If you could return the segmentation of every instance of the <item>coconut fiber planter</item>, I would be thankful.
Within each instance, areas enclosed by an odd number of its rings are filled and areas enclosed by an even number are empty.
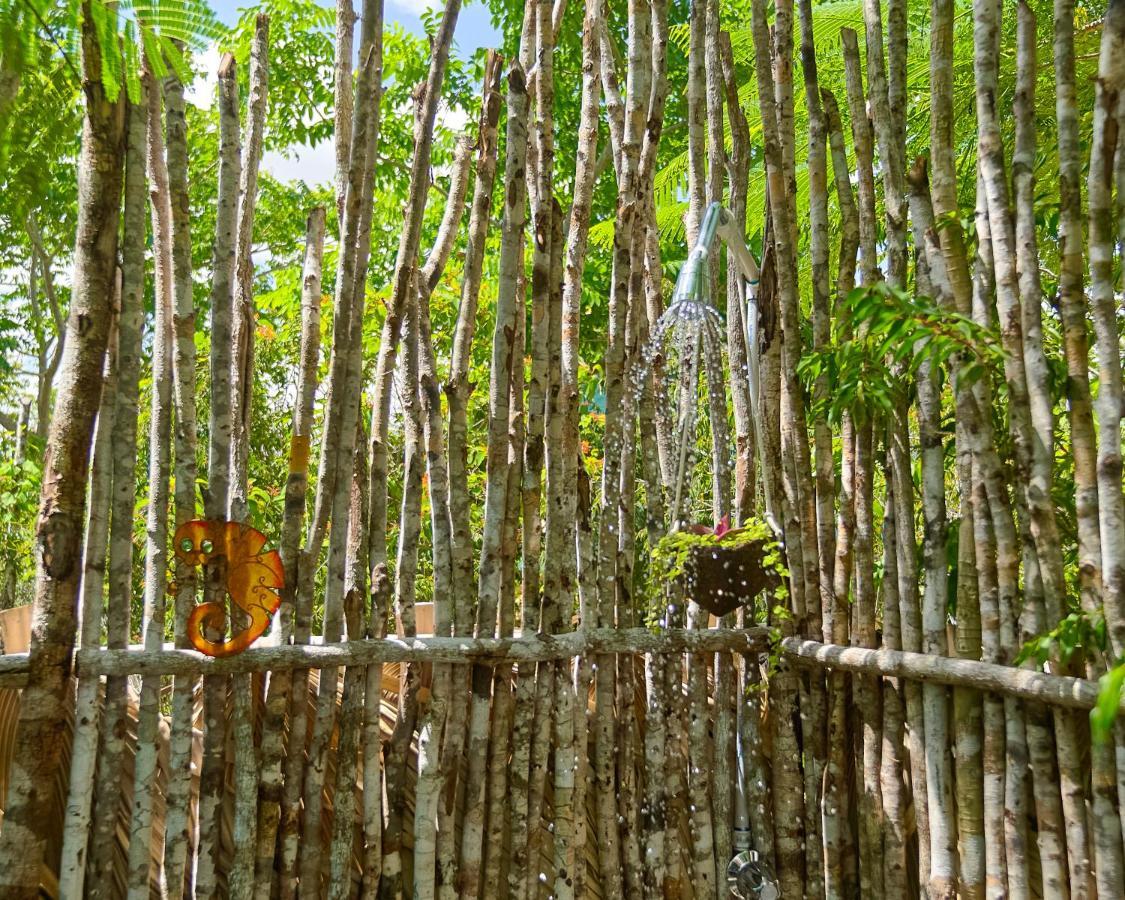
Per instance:
[[[727,615],[741,606],[747,605],[764,590],[772,590],[782,585],[782,578],[773,565],[766,563],[773,541],[764,538],[744,540],[717,540],[713,543],[694,546],[688,551],[679,581],[687,598],[693,600],[702,608],[717,617]]]

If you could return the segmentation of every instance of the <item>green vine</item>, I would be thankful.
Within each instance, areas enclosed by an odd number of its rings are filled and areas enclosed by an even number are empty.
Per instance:
[[[789,573],[785,563],[784,550],[769,526],[762,520],[752,519],[743,526],[722,533],[679,531],[667,534],[651,550],[651,583],[653,588],[645,615],[646,625],[653,631],[660,631],[668,608],[669,594],[685,574],[692,555],[696,550],[720,546],[726,549],[733,549],[755,543],[763,544],[763,566],[777,574],[781,583],[773,595],[783,609],[788,592],[786,585]]]

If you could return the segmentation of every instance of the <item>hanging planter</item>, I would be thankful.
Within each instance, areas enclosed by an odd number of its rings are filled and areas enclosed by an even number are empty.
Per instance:
[[[769,527],[760,521],[735,529],[726,528],[725,520],[714,529],[696,525],[665,536],[653,550],[653,564],[656,583],[675,586],[675,591],[717,617],[727,615],[741,606],[748,606],[764,590],[776,590],[783,587],[788,576],[780,546]]]

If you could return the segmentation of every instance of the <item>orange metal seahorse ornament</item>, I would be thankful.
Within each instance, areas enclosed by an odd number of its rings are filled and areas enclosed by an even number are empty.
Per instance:
[[[223,632],[226,622],[225,604],[221,600],[199,603],[190,613],[187,625],[188,637],[195,648],[212,657],[231,656],[244,650],[266,631],[280,604],[279,589],[284,585],[284,571],[280,555],[275,549],[263,552],[267,539],[262,533],[242,523],[200,520],[183,523],[176,531],[174,541],[175,555],[189,566],[222,565],[223,587],[233,602],[249,616],[249,626],[225,641],[216,641],[207,637],[205,627]]]

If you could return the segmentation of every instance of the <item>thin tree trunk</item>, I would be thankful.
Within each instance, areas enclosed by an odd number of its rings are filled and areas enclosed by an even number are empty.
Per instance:
[[[959,889],[968,896],[983,897],[985,886],[985,863],[981,756],[981,706],[978,694],[957,689],[954,693],[957,823],[959,863]],[[973,527],[975,511],[972,507],[972,463],[963,414],[959,409],[956,433],[958,476],[961,505],[961,521],[959,529],[956,610],[956,651],[961,658],[980,659],[981,633]],[[910,171],[910,214],[918,253],[915,278],[918,292],[935,296],[947,309],[953,305],[940,248],[933,227],[933,214],[924,160],[919,158]],[[940,415],[940,394],[935,396],[936,378],[928,361],[919,379],[920,416],[923,462],[929,466],[924,482],[924,499],[934,520],[943,515],[936,491],[944,490],[940,435],[934,415]],[[944,582],[944,545],[926,530],[924,548],[927,571]],[[930,817],[933,824],[944,825],[944,815]],[[939,640],[936,630],[931,632],[931,640]],[[928,605],[930,617],[937,611]],[[930,623],[936,627],[936,617]]]
[[[557,385],[552,388],[553,403],[547,452],[548,490],[546,562],[544,580],[544,592],[551,598],[559,624],[564,627],[570,622],[578,576],[576,525],[578,514],[578,380],[581,292],[596,170],[600,68],[598,36],[602,11],[600,0],[586,0],[583,28],[582,57],[582,93],[573,198],[566,235],[567,240],[560,300]],[[585,790],[579,790],[586,751],[585,728],[587,697],[580,678],[576,693],[569,665],[560,665],[555,674],[556,701],[555,736],[555,894],[560,897],[578,896],[585,871],[584,840],[586,815]],[[588,621],[581,616],[578,627],[588,627]]]
[[[1116,116],[1121,96],[1125,93],[1125,2],[1111,0],[1104,19],[1095,95],[1093,130],[1088,180],[1089,214],[1089,290],[1098,362],[1099,388],[1096,403],[1099,432],[1097,471],[1099,514],[1106,618],[1116,655],[1125,649],[1125,499],[1122,494],[1121,429],[1123,398],[1119,334],[1113,277],[1114,211],[1112,201],[1115,142],[1120,140]]]
[[[172,72],[164,81],[168,183],[172,228],[172,316],[175,351],[173,360],[174,390],[174,490],[176,527],[196,518],[197,446],[195,311],[188,192],[188,162],[184,86]],[[183,895],[187,860],[191,849],[190,808],[193,718],[196,677],[174,678],[167,798],[165,817],[165,880],[171,900],[178,900]],[[175,575],[177,586],[174,616],[174,639],[177,647],[191,646],[187,634],[187,619],[196,596],[196,572],[177,557]]]
[[[334,101],[333,105],[334,121],[333,139],[336,163],[335,182],[336,210],[338,226],[343,224],[348,186],[353,127],[355,89],[353,78],[355,10],[353,0],[336,0],[336,24],[334,88]]]
[[[148,651],[162,647],[165,623],[170,461],[172,368],[172,323],[171,212],[163,143],[162,94],[151,72],[151,62],[146,59],[144,77],[148,110],[148,167],[154,240],[155,302],[148,477],[149,495],[146,525],[145,587],[141,637]],[[149,896],[153,818],[156,811],[156,774],[158,751],[161,676],[148,676],[142,681],[138,717],[133,806],[128,858],[128,895],[131,900]]]
[[[269,15],[258,14],[251,49],[247,121],[244,130],[245,146],[239,186],[239,200],[235,252],[235,282],[232,312],[232,337],[233,351],[231,377],[231,495],[229,501],[229,513],[231,521],[244,521],[248,513],[248,478],[250,423],[252,411],[255,319],[253,292],[253,264],[252,253],[254,218],[258,188],[258,173],[262,152],[268,97],[268,75]],[[243,843],[239,833],[244,836],[250,821],[245,810],[236,802],[236,852],[253,845],[252,839]]]
[[[219,64],[220,141],[218,203],[211,298],[211,404],[209,428],[208,486],[204,498],[205,515],[211,521],[224,521],[227,517],[230,486],[229,471],[231,430],[230,389],[233,290],[237,219],[238,191],[241,166],[237,73],[234,58],[228,54]],[[225,778],[225,735],[228,677],[204,678],[204,706],[205,732],[198,815],[199,829],[196,876],[197,895],[210,898],[218,889],[222,855],[221,810]],[[205,589],[205,600],[215,600]],[[212,585],[210,572],[204,584]]]
[[[827,156],[827,125],[821,101],[813,33],[811,0],[800,0],[801,56],[809,123],[808,154],[810,237],[812,276],[814,348],[824,348],[828,345],[830,315]],[[806,845],[809,856],[810,895],[826,896],[823,818],[823,775],[827,765],[827,699],[823,678],[810,672],[811,711],[804,721],[808,727],[811,754],[806,766]],[[814,418],[816,523],[819,568],[816,587],[822,612],[833,606],[832,585],[834,554],[834,519],[835,475],[832,437],[825,408],[829,390],[828,379],[824,374],[814,386],[814,399],[822,409]],[[818,634],[830,639],[824,628],[832,615],[825,611]]]
[[[349,510],[361,387],[360,334],[364,308],[372,201],[374,157],[378,136],[382,70],[382,2],[375,0],[364,3],[361,29],[360,68],[355,91],[356,120],[352,131],[344,214],[340,229],[342,251],[338,260],[329,390],[318,473],[318,486],[313,517],[298,567],[296,602],[299,638],[305,638],[304,617],[311,614],[313,570],[319,559],[329,521],[334,524],[329,545],[323,633],[326,640],[338,640],[343,630],[343,602],[346,589]],[[297,798],[303,790],[305,822],[320,824],[319,810],[322,798],[325,757],[335,714],[339,670],[321,669],[313,732],[308,747],[308,765],[302,785],[301,745],[305,741],[304,718],[308,713],[305,676],[298,672],[294,690],[294,724],[288,757],[294,764],[286,766],[287,793],[282,814],[282,897],[292,896],[295,885],[299,811]],[[302,881],[311,874],[314,883],[302,885],[302,890],[319,890],[321,843],[308,833],[301,868]]]
[[[847,874],[855,849],[848,819],[841,811],[847,808],[847,771],[846,706],[849,689],[846,677],[839,672],[829,675],[828,752],[822,797],[825,814],[826,897],[837,898],[848,895]],[[840,493],[833,544],[834,548],[832,594],[824,612],[824,634],[835,643],[848,643],[847,599],[851,575],[851,557],[854,528],[854,428],[850,416],[844,415],[841,425]],[[822,89],[821,94],[832,157],[833,175],[841,219],[841,233],[835,293],[837,302],[848,294],[854,285],[857,253],[859,246],[859,219],[849,175],[845,142],[837,100],[829,90]]]
[[[1053,492],[1054,423],[1048,366],[1044,351],[1041,319],[1042,291],[1039,275],[1039,255],[1034,214],[1036,138],[1034,117],[1036,69],[1037,21],[1026,1],[1018,5],[1017,33],[1018,61],[1015,103],[1016,139],[1013,167],[1016,253],[1021,300],[1023,349],[1035,442],[1048,457],[1045,467],[1047,490]],[[1099,896],[1110,896],[1125,892],[1120,820],[1102,792],[1096,790],[1093,796],[1095,810],[1099,810],[1092,821],[1096,886]],[[1093,786],[1115,785],[1117,776],[1112,749],[1092,747]]]
[[[107,543],[110,521],[110,505],[115,454],[112,441],[117,400],[119,319],[129,314],[129,338],[139,338],[138,311],[122,309],[124,295],[118,279],[115,318],[108,341],[105,379],[94,439],[90,472],[90,501],[86,528],[80,604],[80,645],[84,650],[100,646],[107,571]],[[75,709],[75,728],[71,752],[67,805],[65,810],[58,888],[69,896],[81,896],[86,867],[101,709],[101,683],[98,677],[82,679],[78,684]],[[134,185],[137,175],[130,173]]]
[[[289,471],[285,491],[285,505],[280,550],[286,576],[281,598],[281,630],[283,642],[295,636],[293,607],[300,540],[306,512],[309,454],[321,339],[321,276],[326,215],[324,207],[315,207],[307,217],[305,251],[302,278],[299,374],[289,455]],[[268,900],[275,858],[283,784],[282,763],[285,747],[283,726],[293,687],[293,673],[287,670],[271,673],[263,723],[255,877],[255,898]],[[297,679],[303,688],[307,679]]]
[[[435,634],[451,634],[453,611],[449,602],[452,582],[452,547],[448,472],[444,443],[437,365],[432,341],[429,298],[441,275],[456,238],[464,209],[471,147],[467,137],[459,140],[455,150],[447,202],[434,247],[420,273],[418,298],[419,312],[420,397],[423,417],[423,440],[430,488],[434,567]],[[423,719],[419,737],[418,780],[415,803],[415,834],[414,893],[416,897],[433,898],[435,889],[437,809],[439,801],[441,736],[453,681],[452,668],[440,665],[434,671],[431,702]]]
[[[521,324],[516,317],[520,304],[517,295],[524,240],[526,183],[525,170],[529,102],[524,65],[514,59],[508,75],[507,158],[505,164],[504,206],[495,319],[490,372],[489,411],[485,512],[477,596],[476,636],[491,636],[496,633],[501,574],[500,553],[506,515],[508,478],[507,465],[508,424],[515,330]],[[477,665],[472,670],[472,696],[469,725],[465,812],[460,853],[460,887],[463,896],[480,897],[484,822],[489,711],[493,678],[489,667]],[[525,11],[523,47],[531,40],[532,12]]]
[[[853,686],[862,719],[862,747],[860,764],[863,772],[863,789],[859,811],[860,874],[864,888],[878,896],[882,893],[881,802],[879,778],[881,738],[878,733],[876,713],[879,702],[879,682],[871,679],[857,679]],[[874,646],[875,633],[873,586],[870,582],[872,559],[873,525],[871,505],[872,477],[872,424],[869,413],[857,411],[854,472],[855,534],[854,539],[855,613],[856,630],[851,641],[858,646]],[[871,123],[866,113],[859,63],[858,40],[853,31],[844,28],[841,32],[858,172],[859,222],[863,284],[872,285],[879,277],[875,247],[875,202],[872,166],[873,148]]]
[[[254,341],[256,321],[253,300],[253,270],[252,247],[259,164],[261,160],[267,104],[269,16],[258,14],[251,49],[245,154],[240,175],[238,220],[235,251],[235,285],[232,305],[231,416],[231,489],[227,512],[230,521],[246,521],[248,514],[249,449],[253,391]],[[257,815],[258,755],[254,740],[255,692],[252,675],[232,678],[234,724],[234,809],[232,839],[234,851],[230,874],[230,890],[237,896],[249,896],[254,884]]]
[[[1018,571],[1015,531],[1011,507],[994,441],[991,407],[991,383],[985,377],[972,384],[971,398],[962,411],[969,414],[974,441],[974,508],[989,511],[991,521],[982,523],[975,536],[981,607],[984,658],[998,662],[1011,659],[1016,650]],[[1041,744],[1050,737],[1040,729],[1027,730],[1023,705],[1014,700],[985,697],[985,831],[997,839],[986,847],[986,870],[990,892],[1008,890],[1014,898],[1029,896],[1026,856],[1028,822],[1026,801],[1029,758],[1028,742]],[[985,194],[978,175],[976,206],[977,257],[973,269],[971,308],[973,318],[980,326],[991,326],[990,307],[994,281],[990,223]],[[1040,836],[1058,836],[1059,822],[1057,786],[1039,783],[1036,787],[1036,801],[1042,810],[1052,810],[1039,821]],[[1047,864],[1057,872],[1061,861],[1057,852],[1047,854]],[[1003,728],[1004,744],[998,739]]]
[[[880,786],[885,820],[884,830],[883,876],[884,890],[890,895],[907,896],[906,785],[903,778],[902,754],[903,750],[904,709],[901,679],[886,679],[883,692],[883,732],[881,750]],[[883,592],[883,645],[889,649],[900,649],[898,558],[893,482],[889,460],[884,463],[885,484],[888,485],[882,531],[884,567]]]
[[[61,363],[54,418],[49,435],[36,535],[38,558],[29,655],[29,682],[23,693],[0,843],[0,857],[7,861],[0,876],[0,893],[15,898],[37,896],[50,819],[42,815],[40,789],[54,780],[61,760],[62,746],[56,735],[71,703],[68,681],[70,655],[76,634],[74,597],[81,574],[82,538],[92,431],[101,393],[101,379],[110,325],[124,152],[124,101],[109,102],[102,80],[101,59],[89,4],[83,4],[81,45],[82,88],[85,99],[82,146],[79,161],[79,203],[75,263],[68,327],[71,333]]]
[[[523,633],[556,631],[554,605],[556,598],[543,591],[540,581],[541,552],[543,547],[543,477],[551,356],[552,321],[551,302],[557,288],[553,276],[555,200],[553,195],[554,143],[554,37],[551,2],[538,0],[533,17],[535,75],[533,85],[535,125],[529,149],[529,194],[532,228],[530,379],[527,386],[527,413],[522,468],[521,502],[523,518],[521,604]],[[530,666],[520,664],[515,687],[512,736],[511,825],[514,861],[519,847],[527,841],[531,850],[522,851],[526,862],[539,856],[542,812],[552,723],[551,702],[555,665]],[[518,895],[527,889],[529,870],[516,864],[508,869]],[[500,854],[492,853],[489,860],[498,859]]]
[[[762,115],[770,217],[772,221],[772,251],[776,258],[781,327],[788,339],[782,342],[789,396],[794,405],[785,427],[791,445],[796,444],[797,466],[807,473],[807,444],[801,466],[800,443],[805,442],[805,427],[796,380],[796,363],[800,353],[797,313],[796,261],[793,240],[794,228],[788,204],[783,140],[778,125],[778,104],[771,89],[770,45],[764,2],[756,0],[752,5],[752,25],[759,99]],[[771,694],[776,698],[778,715],[773,717],[774,741],[774,816],[778,873],[782,895],[804,896],[804,854],[800,844],[804,814],[803,789],[795,758],[789,755],[795,748],[794,720],[796,693],[792,675],[781,672],[772,679]],[[780,448],[774,447],[772,431],[764,457],[769,468],[780,464]],[[803,558],[795,553],[790,558],[791,570],[804,573]],[[793,533],[787,532],[787,541],[799,546],[801,535],[799,529]],[[764,402],[768,420],[775,414],[769,402]],[[771,376],[762,380],[769,386]]]
[[[113,486],[105,630],[109,648],[125,648],[129,643],[130,610],[132,603],[139,377],[141,368],[146,237],[146,141],[147,105],[128,106],[127,121],[121,267],[121,305],[118,334],[118,389],[113,417]],[[116,826],[124,752],[127,706],[127,683],[124,677],[107,678],[99,748],[85,889],[87,896],[101,898],[112,896],[112,870],[116,855]]]
[[[449,409],[448,442],[448,469],[451,529],[451,585],[453,604],[453,634],[466,635],[472,632],[473,539],[471,529],[467,471],[468,399],[472,386],[468,379],[472,341],[475,333],[476,316],[496,168],[498,122],[500,110],[501,57],[492,50],[487,56],[477,143],[477,170],[468,229],[461,299],[454,336],[450,376],[445,388]],[[470,699],[452,694],[441,754],[443,783],[438,812],[437,858],[439,895],[445,900],[453,897],[457,882],[457,848],[456,839],[457,797],[464,784],[458,779]],[[465,671],[454,675],[454,684],[462,689],[466,688]]]
[[[1060,543],[1050,494],[1052,459],[1047,448],[1035,439],[1030,397],[1035,394],[1035,384],[1029,385],[1023,352],[1022,313],[1016,264],[1016,237],[1010,213],[1003,152],[996,109],[996,52],[1000,13],[999,4],[989,2],[974,8],[976,91],[982,180],[986,189],[996,274],[996,296],[1002,342],[1006,351],[1004,370],[1009,396],[1009,409],[1016,462],[1016,483],[1022,487],[1043,588],[1048,628],[1062,619],[1065,591]],[[1084,779],[1079,770],[1080,740],[1073,717],[1056,716],[1056,738],[1066,834],[1071,889],[1075,897],[1089,895],[1090,870],[1088,854],[1078,849],[1087,847],[1088,835],[1084,807]]]

